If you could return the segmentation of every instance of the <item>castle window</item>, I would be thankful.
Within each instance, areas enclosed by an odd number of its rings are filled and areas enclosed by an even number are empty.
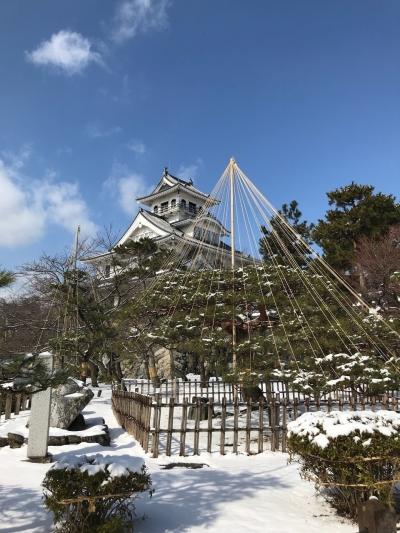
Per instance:
[[[156,213],[157,215],[158,211],[158,205],[155,205],[154,208],[154,213]]]
[[[162,213],[168,210],[168,201],[166,202],[162,202],[160,206],[161,210],[160,208],[161,213]]]
[[[191,202],[189,202],[189,210],[191,213],[195,213],[196,211],[196,204]]]
[[[171,202],[171,208],[175,208],[176,206],[176,199],[172,199]]]
[[[106,265],[104,270],[104,274],[106,278],[110,277],[110,265]]]
[[[186,200],[182,199],[181,202],[181,207],[184,209],[186,209]]]

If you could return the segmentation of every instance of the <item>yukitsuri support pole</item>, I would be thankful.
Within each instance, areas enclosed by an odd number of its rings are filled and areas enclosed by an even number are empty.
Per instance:
[[[235,160],[231,157],[229,165],[230,193],[230,228],[231,258],[232,282],[232,369],[235,374],[237,366],[236,327],[235,297],[235,214],[234,210],[235,204],[235,184],[234,177],[235,179],[234,168],[236,164]],[[233,394],[235,400],[238,396],[238,387],[235,383],[233,386]]]

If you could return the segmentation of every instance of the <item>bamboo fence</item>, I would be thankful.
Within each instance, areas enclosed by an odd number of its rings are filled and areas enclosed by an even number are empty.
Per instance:
[[[210,396],[206,399],[193,395],[190,402],[188,395],[178,399],[173,396],[167,397],[161,394],[154,396],[114,389],[112,395],[112,405],[119,424],[141,444],[145,451],[156,457],[162,454],[169,456],[177,454],[181,456],[198,455],[202,452],[219,452],[222,456],[228,452],[254,454],[262,453],[265,449],[286,452],[287,424],[305,412],[321,410],[329,412],[333,410],[359,410],[398,409],[398,398],[385,395],[381,398],[362,398],[358,400],[353,397],[318,399],[314,401],[308,398],[289,400],[286,396],[279,393],[270,393],[258,402],[229,401],[224,395],[218,401],[218,390],[213,390],[217,397]]]

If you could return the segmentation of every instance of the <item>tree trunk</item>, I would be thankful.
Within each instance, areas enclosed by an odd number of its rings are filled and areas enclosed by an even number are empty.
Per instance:
[[[171,348],[171,350],[169,350],[170,354],[170,378],[173,379],[175,378],[175,365],[174,352]]]
[[[151,380],[154,387],[158,387],[160,386],[160,382],[155,362],[154,354],[150,353],[148,358],[149,376]]]
[[[208,386],[208,370],[205,361],[203,357],[201,357],[199,362],[200,364],[201,388],[207,388]]]
[[[149,366],[149,362],[147,358],[145,358],[144,361],[144,367],[145,375],[146,379],[150,380]]]
[[[89,367],[91,379],[91,383],[93,387],[99,387],[98,382],[99,369],[98,365],[93,362],[94,361],[89,361]]]

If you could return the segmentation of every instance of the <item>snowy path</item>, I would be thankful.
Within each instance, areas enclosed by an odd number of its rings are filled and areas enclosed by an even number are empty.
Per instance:
[[[300,480],[296,464],[287,465],[287,455],[279,453],[266,453],[256,456],[210,455],[204,454],[199,457],[150,459],[146,456],[146,462],[151,473],[155,492],[151,500],[147,495],[137,501],[138,520],[134,530],[139,533],[183,532],[236,533],[249,532],[262,533],[355,533],[358,527],[338,518],[322,500],[316,497],[312,484]],[[52,521],[42,504],[40,484],[49,465],[26,462],[26,445],[19,449],[0,448],[0,531],[9,533],[20,532],[44,533],[50,531]],[[97,453],[104,455],[144,455],[142,448],[118,426],[110,408],[110,391],[104,388],[102,397],[93,399],[84,413],[103,417],[110,428],[112,447],[104,447],[90,442],[76,446],[50,447],[49,451],[57,459],[70,454],[79,455]],[[183,468],[163,469],[162,465],[181,461],[205,463],[210,466],[195,470]]]

